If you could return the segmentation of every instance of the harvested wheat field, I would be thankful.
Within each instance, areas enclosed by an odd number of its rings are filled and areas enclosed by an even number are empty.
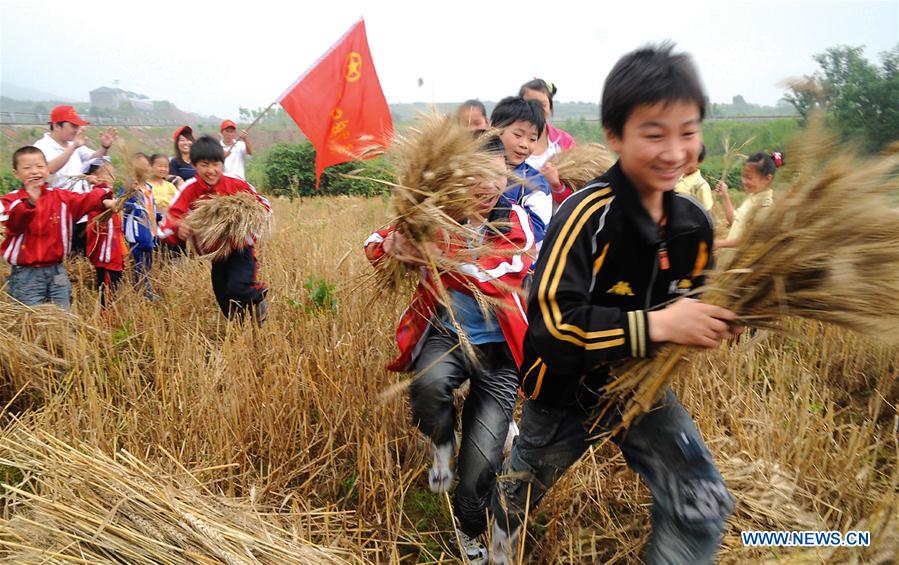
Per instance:
[[[93,275],[86,263],[71,263],[76,320],[35,314],[25,329],[4,313],[2,371],[3,430],[0,439],[0,478],[4,484],[0,553],[7,561],[29,563],[432,563],[457,561],[448,499],[427,490],[428,449],[409,424],[403,394],[381,394],[405,378],[383,370],[395,351],[391,334],[405,300],[360,286],[371,269],[362,252],[362,241],[388,217],[385,200],[318,198],[300,202],[274,201],[274,231],[259,245],[260,277],[273,287],[268,322],[262,327],[224,323],[209,285],[209,264],[200,258],[154,266],[153,284],[161,299],[151,305],[130,288],[120,292],[113,310],[101,312],[96,293],[86,285]],[[899,412],[899,349],[814,323],[796,322],[788,333],[747,332],[735,345],[698,356],[673,385],[693,415],[738,502],[719,559],[726,563],[892,562],[899,550]],[[614,447],[606,446],[587,454],[529,518],[525,563],[636,563],[649,530],[649,495]],[[740,530],[851,530],[871,531],[871,547],[846,549],[750,548],[741,545]],[[29,348],[37,331],[55,325],[39,348]]]

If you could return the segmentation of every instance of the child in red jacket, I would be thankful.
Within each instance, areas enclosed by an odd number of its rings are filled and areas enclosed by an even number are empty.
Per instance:
[[[86,251],[89,261],[95,267],[97,288],[99,289],[101,306],[105,309],[109,301],[109,294],[117,288],[123,272],[125,244],[121,214],[113,213],[108,219],[101,223],[95,220],[102,211],[93,211],[88,216],[86,236]],[[86,174],[94,176],[96,181],[93,187],[108,189],[115,184],[114,170],[108,156],[87,161],[83,170]]]
[[[249,192],[255,196],[271,214],[270,204],[248,183],[242,179],[223,173],[224,151],[219,141],[207,135],[198,139],[190,148],[190,159],[197,172],[196,176],[182,184],[178,193],[170,203],[166,217],[159,227],[159,237],[163,242],[174,246],[192,237],[192,231],[187,223],[182,221],[190,212],[196,201],[209,198],[214,195],[232,195],[238,192]],[[247,247],[233,251],[226,259],[213,261],[211,274],[213,290],[222,312],[229,317],[240,316],[251,310],[259,323],[264,321],[267,311],[266,295],[268,290],[267,286],[257,280],[257,262],[254,251],[255,233],[247,236]]]
[[[489,251],[441,276],[441,280],[449,292],[455,324],[437,300],[428,276],[421,280],[410,305],[401,318],[396,335],[400,353],[387,369],[397,371],[412,371],[416,374],[409,391],[413,422],[430,440],[434,460],[429,475],[430,490],[439,493],[448,490],[454,477],[450,464],[455,447],[456,414],[453,391],[469,379],[471,384],[462,415],[462,431],[458,462],[459,481],[453,497],[454,511],[460,527],[457,531],[466,562],[484,561],[487,550],[478,539],[486,528],[486,505],[503,458],[503,450],[517,395],[523,336],[527,328],[527,320],[517,292],[529,270],[535,238],[527,212],[503,195],[507,182],[506,176],[500,172],[495,179],[482,179],[474,194],[482,203],[480,214],[489,221],[477,225],[475,218],[466,222],[475,237],[470,246],[489,245]],[[375,267],[388,255],[415,266],[421,254],[400,232],[388,227],[373,233],[365,243],[365,253]],[[484,149],[496,155],[498,172],[505,170],[502,143],[495,140]],[[498,303],[483,312],[470,291],[474,287]],[[459,329],[463,330],[478,358],[474,363],[461,351]]]
[[[49,169],[43,153],[32,145],[18,149],[13,156],[14,175],[23,183],[23,188],[2,196],[0,218],[5,227],[4,239],[0,247],[0,254],[13,267],[7,282],[7,292],[15,299],[29,306],[45,303],[53,303],[68,311],[71,301],[71,287],[67,273],[62,263],[70,248],[73,220],[93,211],[111,207],[113,203],[110,192],[104,188],[96,188],[87,193],[81,194],[48,186]]]

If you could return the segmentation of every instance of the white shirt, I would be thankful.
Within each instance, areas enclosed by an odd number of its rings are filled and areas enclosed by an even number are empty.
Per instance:
[[[240,178],[245,180],[245,160],[252,157],[246,153],[246,145],[242,140],[238,140],[231,151],[229,155],[225,158],[223,172]],[[229,147],[222,141],[222,146],[225,151],[228,151]]]
[[[76,183],[77,186],[66,186],[69,177],[82,174],[82,167],[84,162],[89,160],[95,151],[82,145],[72,153],[68,161],[56,173],[51,174],[48,181],[51,187],[66,188],[81,192],[81,182]],[[66,146],[61,145],[52,138],[48,131],[44,136],[35,142],[34,146],[41,150],[48,162],[62,155],[66,150]]]
[[[551,157],[561,152],[562,150],[561,145],[557,142],[548,141],[547,149],[540,155],[533,154],[525,160],[526,163],[539,171]]]

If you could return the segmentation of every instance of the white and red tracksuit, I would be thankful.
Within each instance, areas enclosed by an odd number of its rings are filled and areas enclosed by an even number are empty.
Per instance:
[[[28,194],[24,188],[0,197],[1,204],[0,221],[6,226],[0,253],[9,264],[17,266],[44,267],[61,263],[69,252],[74,218],[79,218],[94,210],[103,210],[103,200],[112,197],[107,188],[96,188],[86,193],[75,193],[64,189],[52,188],[45,184],[35,204],[30,202]]]
[[[519,205],[508,205],[508,231],[501,235],[489,235],[487,241],[495,252],[477,258],[475,262],[463,264],[457,271],[445,273],[441,278],[446,288],[470,294],[469,285],[476,287],[487,296],[498,299],[504,306],[494,308],[497,319],[517,365],[521,365],[523,337],[527,329],[527,316],[518,294],[508,289],[520,288],[530,269],[535,241],[530,221],[527,214]],[[423,280],[416,290],[411,303],[401,317],[395,334],[400,355],[386,368],[393,371],[409,371],[427,335],[431,320],[437,311],[438,303],[430,284]],[[388,227],[374,232],[365,242],[364,249],[367,257],[374,266],[384,256],[383,241],[394,228]]]

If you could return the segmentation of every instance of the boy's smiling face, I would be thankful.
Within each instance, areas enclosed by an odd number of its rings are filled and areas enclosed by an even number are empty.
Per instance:
[[[505,149],[506,157],[507,162],[513,167],[517,167],[527,159],[533,152],[534,146],[538,138],[537,128],[534,124],[525,121],[519,120],[503,128],[499,137],[503,144]]]
[[[213,161],[201,160],[193,164],[199,177],[210,187],[215,186],[221,178],[223,171],[223,162],[219,161]]]
[[[696,103],[683,100],[636,106],[625,122],[620,136],[606,129],[607,146],[620,155],[620,168],[641,194],[672,190],[691,163],[695,162],[702,147],[702,136],[700,110]]]
[[[15,177],[21,181],[25,187],[39,187],[46,183],[49,175],[49,170],[47,162],[42,153],[27,153],[17,157],[13,173]]]

